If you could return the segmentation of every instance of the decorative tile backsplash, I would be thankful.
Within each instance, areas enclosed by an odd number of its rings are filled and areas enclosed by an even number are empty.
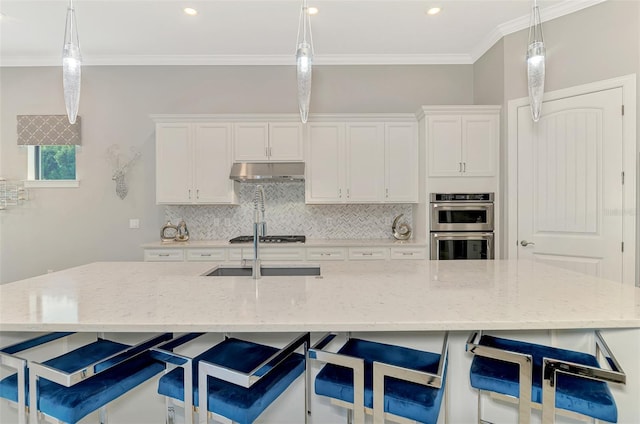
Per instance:
[[[395,216],[405,214],[403,219],[412,226],[412,206],[407,204],[317,205],[305,205],[304,182],[272,183],[263,184],[266,196],[265,219],[267,223],[267,233],[273,235],[299,234],[316,239],[392,239],[391,225]],[[167,206],[165,210],[165,218],[176,224],[183,218],[187,224],[192,240],[228,239],[236,236],[253,234],[253,195],[256,184],[241,184],[239,194],[239,206],[193,205]]]

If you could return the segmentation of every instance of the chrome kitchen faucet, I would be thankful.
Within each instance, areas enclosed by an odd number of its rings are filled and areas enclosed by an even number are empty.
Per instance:
[[[257,279],[261,278],[261,274],[260,267],[261,265],[259,257],[259,242],[260,236],[266,236],[265,205],[265,195],[263,185],[257,185],[254,194],[254,212],[253,235],[253,245],[254,249],[252,278]]]

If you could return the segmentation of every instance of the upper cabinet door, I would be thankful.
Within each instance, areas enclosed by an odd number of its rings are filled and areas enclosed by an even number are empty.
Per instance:
[[[302,124],[295,122],[274,122],[269,124],[269,136],[268,159],[272,161],[300,161],[304,160],[304,154],[302,130]]]
[[[192,189],[191,149],[191,126],[186,123],[157,123],[156,128],[156,202],[160,204],[170,204],[191,203],[194,196]]]
[[[429,176],[459,176],[463,170],[462,149],[462,119],[460,115],[441,115],[428,117],[428,126],[427,143],[429,147]]]
[[[200,204],[207,203],[213,204],[218,203],[235,203],[237,199],[235,197],[234,182],[229,179],[230,170],[232,162],[232,125],[227,123],[209,123],[205,124],[195,124],[195,130],[196,136],[194,140],[194,176],[195,202]]]
[[[347,192],[343,189],[344,185],[344,123],[309,123],[308,128],[305,191],[306,203],[344,203]]]
[[[416,125],[413,123],[386,123],[385,128],[385,190],[384,201],[391,203],[418,203],[418,143],[416,131]]]
[[[491,176],[495,175],[497,153],[498,125],[499,120],[497,115],[471,115],[462,117],[462,157],[464,176]]]
[[[384,124],[375,123],[347,123],[346,128],[346,158],[347,162],[346,171],[347,183],[346,202],[353,203],[381,202],[383,200],[385,167],[384,152]]]
[[[268,159],[269,124],[265,122],[244,122],[234,124],[234,135],[235,139],[234,146],[234,161],[264,161]]]

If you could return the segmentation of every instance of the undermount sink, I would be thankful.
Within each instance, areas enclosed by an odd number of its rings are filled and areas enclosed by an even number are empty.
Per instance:
[[[270,266],[261,266],[260,270],[262,276],[320,276],[320,266],[316,265],[292,266],[282,266],[272,265]],[[206,276],[214,276],[218,277],[229,276],[252,276],[252,267],[232,266],[219,266],[203,274]]]

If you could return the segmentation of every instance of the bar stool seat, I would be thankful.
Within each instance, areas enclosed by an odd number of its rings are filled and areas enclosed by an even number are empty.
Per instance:
[[[335,399],[347,404],[354,404],[354,370],[343,364],[339,365],[340,359],[332,360],[337,355],[350,359],[362,360],[364,367],[364,393],[363,406],[365,410],[373,411],[375,420],[381,423],[384,419],[381,415],[400,417],[424,423],[437,423],[445,389],[446,371],[446,337],[441,354],[355,338],[350,339],[334,354],[320,350],[316,347],[310,350],[310,357],[327,363],[317,375],[315,381],[315,394]],[[357,416],[358,406],[353,406],[357,423],[362,419]],[[382,402],[384,406],[374,405],[378,401]],[[433,385],[426,384],[428,381],[437,383]]]
[[[520,399],[521,390],[520,371],[520,364],[495,358],[486,352],[482,353],[481,348],[488,348],[523,355],[530,358],[531,403],[544,404],[546,391],[553,387],[555,401],[554,405],[544,405],[552,411],[556,408],[562,410],[610,422],[617,422],[617,409],[615,401],[606,381],[614,381],[606,378],[606,373],[612,373],[607,370],[602,370],[596,357],[590,354],[531,343],[501,338],[482,334],[478,343],[470,349],[474,354],[470,372],[471,386],[482,391],[492,392]],[[612,364],[616,374],[618,366],[614,357]],[[545,380],[555,382],[545,389]],[[598,375],[598,370],[602,371],[602,376]],[[624,374],[620,374],[622,378],[624,383]]]
[[[29,375],[37,367],[36,374],[41,376],[36,380],[37,388],[37,410],[46,415],[66,423],[76,423],[89,414],[101,408],[164,370],[164,364],[153,359],[145,349],[171,337],[167,334],[147,343],[133,347],[129,345],[105,339],[100,339],[69,352],[41,363],[31,363],[25,372],[25,388],[27,406],[33,400],[32,387],[26,383],[29,379]],[[13,374],[0,381],[0,396],[14,402],[18,402],[18,374]],[[77,378],[70,378],[68,386],[47,379],[41,370],[45,373],[49,370],[64,379],[70,375],[75,374]]]
[[[175,368],[160,378],[158,389],[159,394],[184,402],[185,396],[185,387],[192,387],[194,405],[204,414],[200,405],[201,396],[200,391],[201,384],[198,370],[202,364],[211,364],[215,367],[231,370],[230,372],[256,376],[255,382],[247,387],[208,375],[206,397],[208,404],[206,410],[238,423],[251,423],[305,371],[305,355],[293,352],[289,352],[277,361],[271,361],[282,349],[234,338],[228,338],[192,359],[192,383],[185,385],[183,368]],[[201,415],[200,422],[206,422]]]

